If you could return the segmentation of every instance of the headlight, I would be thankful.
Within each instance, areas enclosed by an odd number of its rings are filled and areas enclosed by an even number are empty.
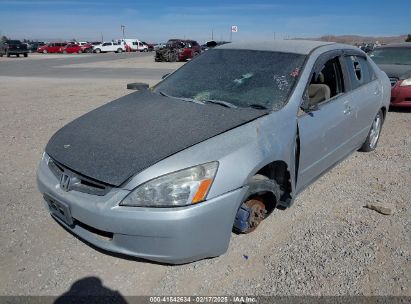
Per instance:
[[[400,85],[401,86],[411,86],[411,78],[410,78],[403,80]]]
[[[194,204],[204,201],[213,182],[218,166],[218,162],[212,162],[206,164],[200,165],[172,173],[156,178],[141,185],[136,188],[127,196],[123,199],[120,205],[125,206],[156,207],[176,207]]]
[[[45,153],[47,152],[43,152],[42,157],[42,161],[44,161],[48,166],[49,160],[50,162],[50,157]]]

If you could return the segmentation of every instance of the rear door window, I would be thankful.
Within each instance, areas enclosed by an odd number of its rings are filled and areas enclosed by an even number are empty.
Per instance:
[[[365,58],[360,56],[345,56],[345,60],[347,67],[351,83],[352,89],[355,89],[370,82],[375,79],[374,73],[371,67]]]

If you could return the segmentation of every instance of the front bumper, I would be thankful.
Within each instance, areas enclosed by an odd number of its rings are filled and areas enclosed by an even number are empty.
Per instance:
[[[399,81],[392,87],[391,94],[391,101],[390,105],[396,107],[411,107],[411,86],[400,86],[401,81]]]
[[[92,195],[75,191],[66,192],[60,189],[58,180],[51,172],[46,164],[42,160],[37,172],[37,182],[40,192],[68,206],[73,220],[73,225],[69,225],[55,216],[52,216],[69,231],[95,246],[108,251],[129,255],[164,263],[179,264],[223,254],[228,247],[234,220],[237,210],[246,192],[245,188],[238,189],[197,205],[178,208],[150,208],[118,206],[118,203],[130,192],[126,190],[115,188],[104,196]],[[109,235],[103,238],[102,234]]]

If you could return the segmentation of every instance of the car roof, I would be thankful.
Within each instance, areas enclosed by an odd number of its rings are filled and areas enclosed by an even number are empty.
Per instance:
[[[333,42],[329,42],[309,40],[277,40],[275,41],[247,42],[234,42],[222,45],[217,47],[219,49],[236,49],[247,50],[266,51],[281,52],[302,54],[306,55],[315,49],[322,46],[333,44],[336,44]]]
[[[402,43],[396,43],[385,45],[383,45],[377,48],[411,48],[411,42],[404,42]]]

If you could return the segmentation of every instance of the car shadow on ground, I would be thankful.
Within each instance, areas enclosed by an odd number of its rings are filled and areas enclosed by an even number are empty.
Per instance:
[[[73,283],[69,290],[57,298],[54,302],[54,304],[84,303],[114,303],[125,304],[128,302],[126,300],[118,291],[112,290],[102,285],[102,281],[98,278],[92,276],[83,278]]]

